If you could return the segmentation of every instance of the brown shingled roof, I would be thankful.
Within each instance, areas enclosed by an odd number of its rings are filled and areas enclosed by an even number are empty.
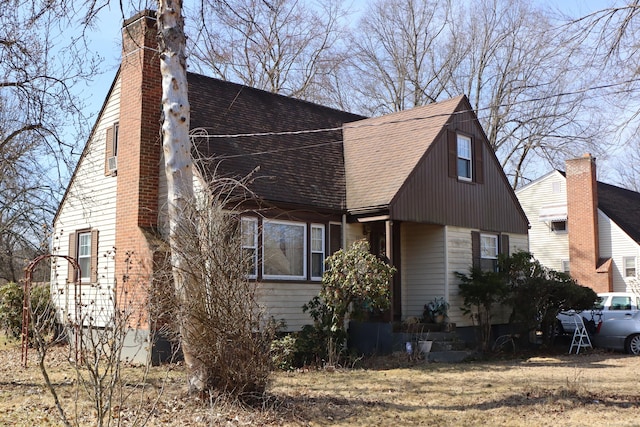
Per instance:
[[[217,167],[218,176],[244,177],[259,166],[251,188],[263,201],[332,210],[345,210],[344,166],[341,128],[344,123],[362,119],[364,117],[233,83],[190,73],[188,77],[191,110],[191,129],[202,128],[207,135],[229,135],[267,133],[275,134],[235,137],[196,138],[197,152],[200,156],[208,158],[212,156],[216,158],[210,167]],[[320,132],[281,134],[285,132],[309,131],[319,129],[334,129]]]
[[[460,96],[448,100],[383,116],[359,121],[344,127],[344,148],[347,194],[347,209],[352,210],[388,206],[391,201],[414,168],[449,120],[464,97]],[[423,137],[418,140],[407,139],[407,135],[415,135],[417,131]]]

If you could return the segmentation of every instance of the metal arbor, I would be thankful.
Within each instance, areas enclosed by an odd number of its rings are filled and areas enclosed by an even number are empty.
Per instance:
[[[45,259],[57,257],[66,259],[74,268],[76,272],[74,279],[74,298],[76,305],[75,312],[77,316],[81,303],[81,294],[79,291],[79,277],[81,277],[81,269],[76,259],[72,257],[64,255],[46,254],[37,257],[31,261],[25,269],[25,278],[23,298],[22,327],[22,362],[26,368],[27,366],[29,324],[31,320],[30,311],[30,295],[33,272],[38,263]],[[78,334],[76,334],[76,341],[78,338]],[[76,342],[76,353],[78,343]]]

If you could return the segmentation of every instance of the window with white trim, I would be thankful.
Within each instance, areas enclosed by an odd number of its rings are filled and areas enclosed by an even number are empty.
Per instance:
[[[497,271],[497,262],[499,250],[498,243],[498,236],[489,234],[480,234],[480,257],[481,269],[484,271]]]
[[[310,248],[311,252],[311,280],[321,280],[324,271],[325,249],[325,229],[324,225],[318,224],[311,224],[311,244]]]
[[[470,137],[459,134],[457,134],[457,172],[459,180],[460,179],[472,181],[472,146]]]
[[[242,250],[245,262],[247,263],[247,273],[249,278],[257,278],[257,268],[258,238],[258,222],[257,218],[249,217],[243,217],[241,220],[241,238]]]
[[[561,263],[562,270],[561,270],[563,273],[570,274],[570,261],[568,260],[562,260]]]
[[[81,271],[81,275],[80,280],[83,282],[89,282],[91,279],[91,258],[92,254],[91,241],[91,232],[82,232],[78,234],[78,238],[77,261],[79,265]]]
[[[623,263],[624,277],[633,278],[635,278],[637,273],[637,262],[636,257],[624,257],[623,259]]]
[[[306,258],[307,254],[306,249],[306,224],[296,222],[276,220],[264,220],[262,229],[263,243],[263,258],[262,269],[263,277],[267,279],[306,279]]]
[[[497,259],[498,255],[498,236],[496,235],[481,234],[480,238],[480,242],[481,258],[486,259]]]

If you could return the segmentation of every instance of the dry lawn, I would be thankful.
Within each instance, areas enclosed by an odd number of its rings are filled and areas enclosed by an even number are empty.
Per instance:
[[[177,365],[154,368],[147,377],[141,368],[127,368],[125,392],[130,393],[114,411],[113,425],[140,425],[144,419],[151,426],[266,425],[315,426],[322,425],[384,426],[391,425],[466,426],[488,425],[527,426],[587,425],[626,426],[640,425],[640,391],[637,384],[640,358],[595,350],[577,356],[558,352],[540,356],[458,364],[408,363],[402,354],[376,360],[376,367],[365,369],[339,369],[333,372],[311,370],[274,374],[272,386],[260,407],[248,407],[214,398],[198,399],[186,395],[182,367]],[[61,425],[51,397],[45,388],[32,350],[28,369],[21,368],[19,344],[9,343],[0,346],[0,425],[23,426],[48,426]],[[74,423],[96,426],[95,413],[82,397],[76,397],[75,371],[66,360],[68,355],[64,349],[55,349],[48,361],[50,374]]]

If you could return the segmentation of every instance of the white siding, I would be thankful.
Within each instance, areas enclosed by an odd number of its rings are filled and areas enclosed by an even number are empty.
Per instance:
[[[423,313],[423,308],[425,304],[437,297],[446,297],[445,290],[445,235],[443,226],[409,223],[402,223],[401,234],[402,255],[401,262],[402,313],[404,318],[414,316],[421,317]]]
[[[356,241],[363,239],[367,237],[364,233],[363,224],[359,223],[347,223],[345,232],[346,238],[346,244],[347,244],[346,248],[348,248]]]
[[[569,260],[569,248],[568,233],[551,231],[549,223],[538,220],[542,207],[566,204],[566,178],[559,172],[555,171],[515,192],[530,222],[529,239],[529,250],[542,265],[557,271],[562,271],[562,260]]]
[[[624,278],[624,268],[623,259],[626,257],[636,257],[636,261],[640,256],[640,246],[623,231],[619,226],[600,211],[598,213],[600,256],[604,258],[612,258],[613,291],[630,292],[640,290],[639,287],[638,279]]]
[[[468,274],[472,265],[472,249],[471,230],[465,228],[446,226],[447,246],[447,258],[448,262],[447,273],[447,277],[449,292],[449,300],[450,304],[449,317],[451,322],[456,323],[457,326],[472,326],[470,319],[464,315],[460,309],[463,304],[463,299],[460,297],[458,284],[460,280],[454,275],[457,272]]]
[[[90,229],[98,230],[98,283],[93,286],[82,284],[82,302],[89,304],[89,309],[82,315],[93,315],[99,326],[111,315],[113,308],[112,292],[115,281],[113,259],[113,252],[115,244],[115,221],[116,185],[117,177],[105,176],[105,142],[106,130],[119,120],[119,103],[120,85],[118,80],[104,109],[98,120],[96,127],[80,160],[54,226],[52,249],[54,254],[76,256],[69,253],[69,235],[77,230]],[[75,317],[73,285],[66,284],[68,270],[67,261],[62,258],[58,258],[53,261],[52,274],[52,293],[58,297],[57,303],[64,311],[63,316]]]
[[[472,263],[472,252],[471,229],[448,226],[446,228],[447,250],[447,281],[450,306],[449,315],[450,321],[455,323],[459,326],[472,326],[471,320],[463,314],[460,308],[463,304],[463,299],[459,294],[459,286],[460,281],[455,274],[457,272],[465,274],[469,274]],[[526,250],[528,245],[528,235],[509,234],[509,253],[511,254],[520,250]],[[501,311],[499,307],[495,307],[493,323],[504,323],[508,322],[509,308]]]
[[[568,234],[552,232],[547,223],[538,220],[540,210],[543,206],[566,204],[566,179],[560,172],[555,171],[515,192],[531,224],[531,228],[529,232],[530,250],[536,259],[547,267],[562,272],[562,260],[569,260],[569,247]],[[623,257],[640,257],[640,246],[632,239],[616,224],[602,212],[598,209],[599,249],[601,258],[612,258],[613,291],[631,291],[638,288],[638,280],[623,278]],[[559,189],[559,192],[553,191]]]
[[[272,318],[277,321],[284,320],[287,331],[297,331],[307,324],[312,324],[313,321],[309,314],[303,312],[302,306],[307,303],[315,296],[319,294],[321,286],[320,282],[315,283],[283,282],[270,282],[268,283],[260,283],[259,288],[258,297],[259,303],[265,308],[267,318]]]

